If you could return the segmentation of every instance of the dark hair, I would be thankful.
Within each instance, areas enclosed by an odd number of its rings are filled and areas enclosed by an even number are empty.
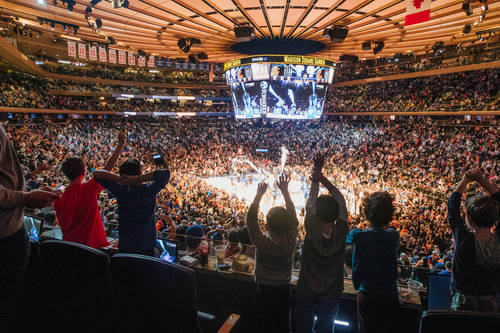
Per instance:
[[[316,208],[316,214],[323,222],[328,223],[332,223],[336,221],[338,217],[339,210],[339,206],[336,200],[330,195],[322,195],[317,199]]]
[[[268,212],[266,217],[268,229],[273,233],[277,235],[281,235],[284,234],[292,218],[289,212],[285,208],[281,207],[272,207]]]
[[[204,236],[203,229],[198,225],[193,225],[187,229],[185,234],[186,236],[186,243],[189,248],[198,248],[201,242],[201,238]]]
[[[489,196],[476,195],[468,200],[466,204],[467,213],[468,213],[472,220],[477,226],[485,228],[491,228],[496,222],[499,218],[499,207],[498,202]]]
[[[129,159],[126,161],[120,166],[119,171],[120,174],[129,175],[140,175],[141,171],[141,166],[139,161],[134,159]]]
[[[387,192],[374,192],[365,200],[364,213],[368,221],[375,227],[383,227],[389,224],[393,219],[394,210],[393,199],[391,195]]]
[[[238,238],[242,245],[252,245],[252,242],[250,238],[248,228],[246,227],[244,227],[238,231]]]
[[[234,228],[233,228],[229,231],[228,236],[228,241],[231,243],[239,243],[239,239],[238,230]]]
[[[82,158],[80,157],[70,157],[66,159],[65,160],[62,165],[62,170],[65,176],[71,181],[72,181],[81,176],[82,176],[85,171],[85,164]]]

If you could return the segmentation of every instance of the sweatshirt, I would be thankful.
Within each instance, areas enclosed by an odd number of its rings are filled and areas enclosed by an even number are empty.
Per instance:
[[[23,226],[23,209],[22,205],[23,199],[24,179],[19,161],[3,127],[0,125],[0,238],[8,237],[18,231]]]

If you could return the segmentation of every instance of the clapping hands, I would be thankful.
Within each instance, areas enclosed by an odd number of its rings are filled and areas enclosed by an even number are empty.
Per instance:
[[[262,182],[258,184],[257,191],[257,197],[258,195],[261,199],[263,196],[266,192],[268,188],[268,184],[264,182]]]
[[[323,167],[325,162],[325,157],[323,153],[319,152],[317,152],[313,158],[313,167],[310,179],[314,182],[320,182],[322,177],[323,177],[322,170]]]

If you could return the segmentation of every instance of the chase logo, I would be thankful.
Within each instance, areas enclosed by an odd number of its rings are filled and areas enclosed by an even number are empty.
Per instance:
[[[268,84],[267,81],[262,81],[260,84],[260,86],[262,90],[266,90],[268,88]]]

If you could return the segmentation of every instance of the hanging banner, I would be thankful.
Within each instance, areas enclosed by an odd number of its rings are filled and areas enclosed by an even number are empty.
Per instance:
[[[109,61],[110,63],[114,63],[114,65],[117,61],[116,54],[116,50],[112,49],[109,49]]]
[[[138,59],[138,66],[145,66],[146,64],[146,60],[145,56],[139,56]]]
[[[152,55],[150,55],[147,63],[148,67],[155,67],[155,57]]]
[[[84,44],[78,43],[78,57],[80,58],[82,58],[86,59],[86,45]]]
[[[411,25],[424,22],[429,21],[430,17],[430,12],[431,0],[407,0],[407,7],[405,21],[405,26]]]
[[[72,41],[68,41],[68,56],[72,57],[76,57],[76,43]]]
[[[130,65],[134,65],[135,67],[136,63],[136,57],[135,53],[129,51],[128,54],[128,64]]]
[[[95,46],[89,46],[89,60],[97,61],[97,47]]]
[[[125,66],[127,62],[126,61],[127,56],[126,55],[126,51],[120,51],[122,50],[118,51],[118,63],[120,64],[124,64]]]
[[[99,47],[99,61],[104,62],[108,61],[107,60],[107,56],[106,58],[107,52],[106,54],[106,49],[102,47]]]

